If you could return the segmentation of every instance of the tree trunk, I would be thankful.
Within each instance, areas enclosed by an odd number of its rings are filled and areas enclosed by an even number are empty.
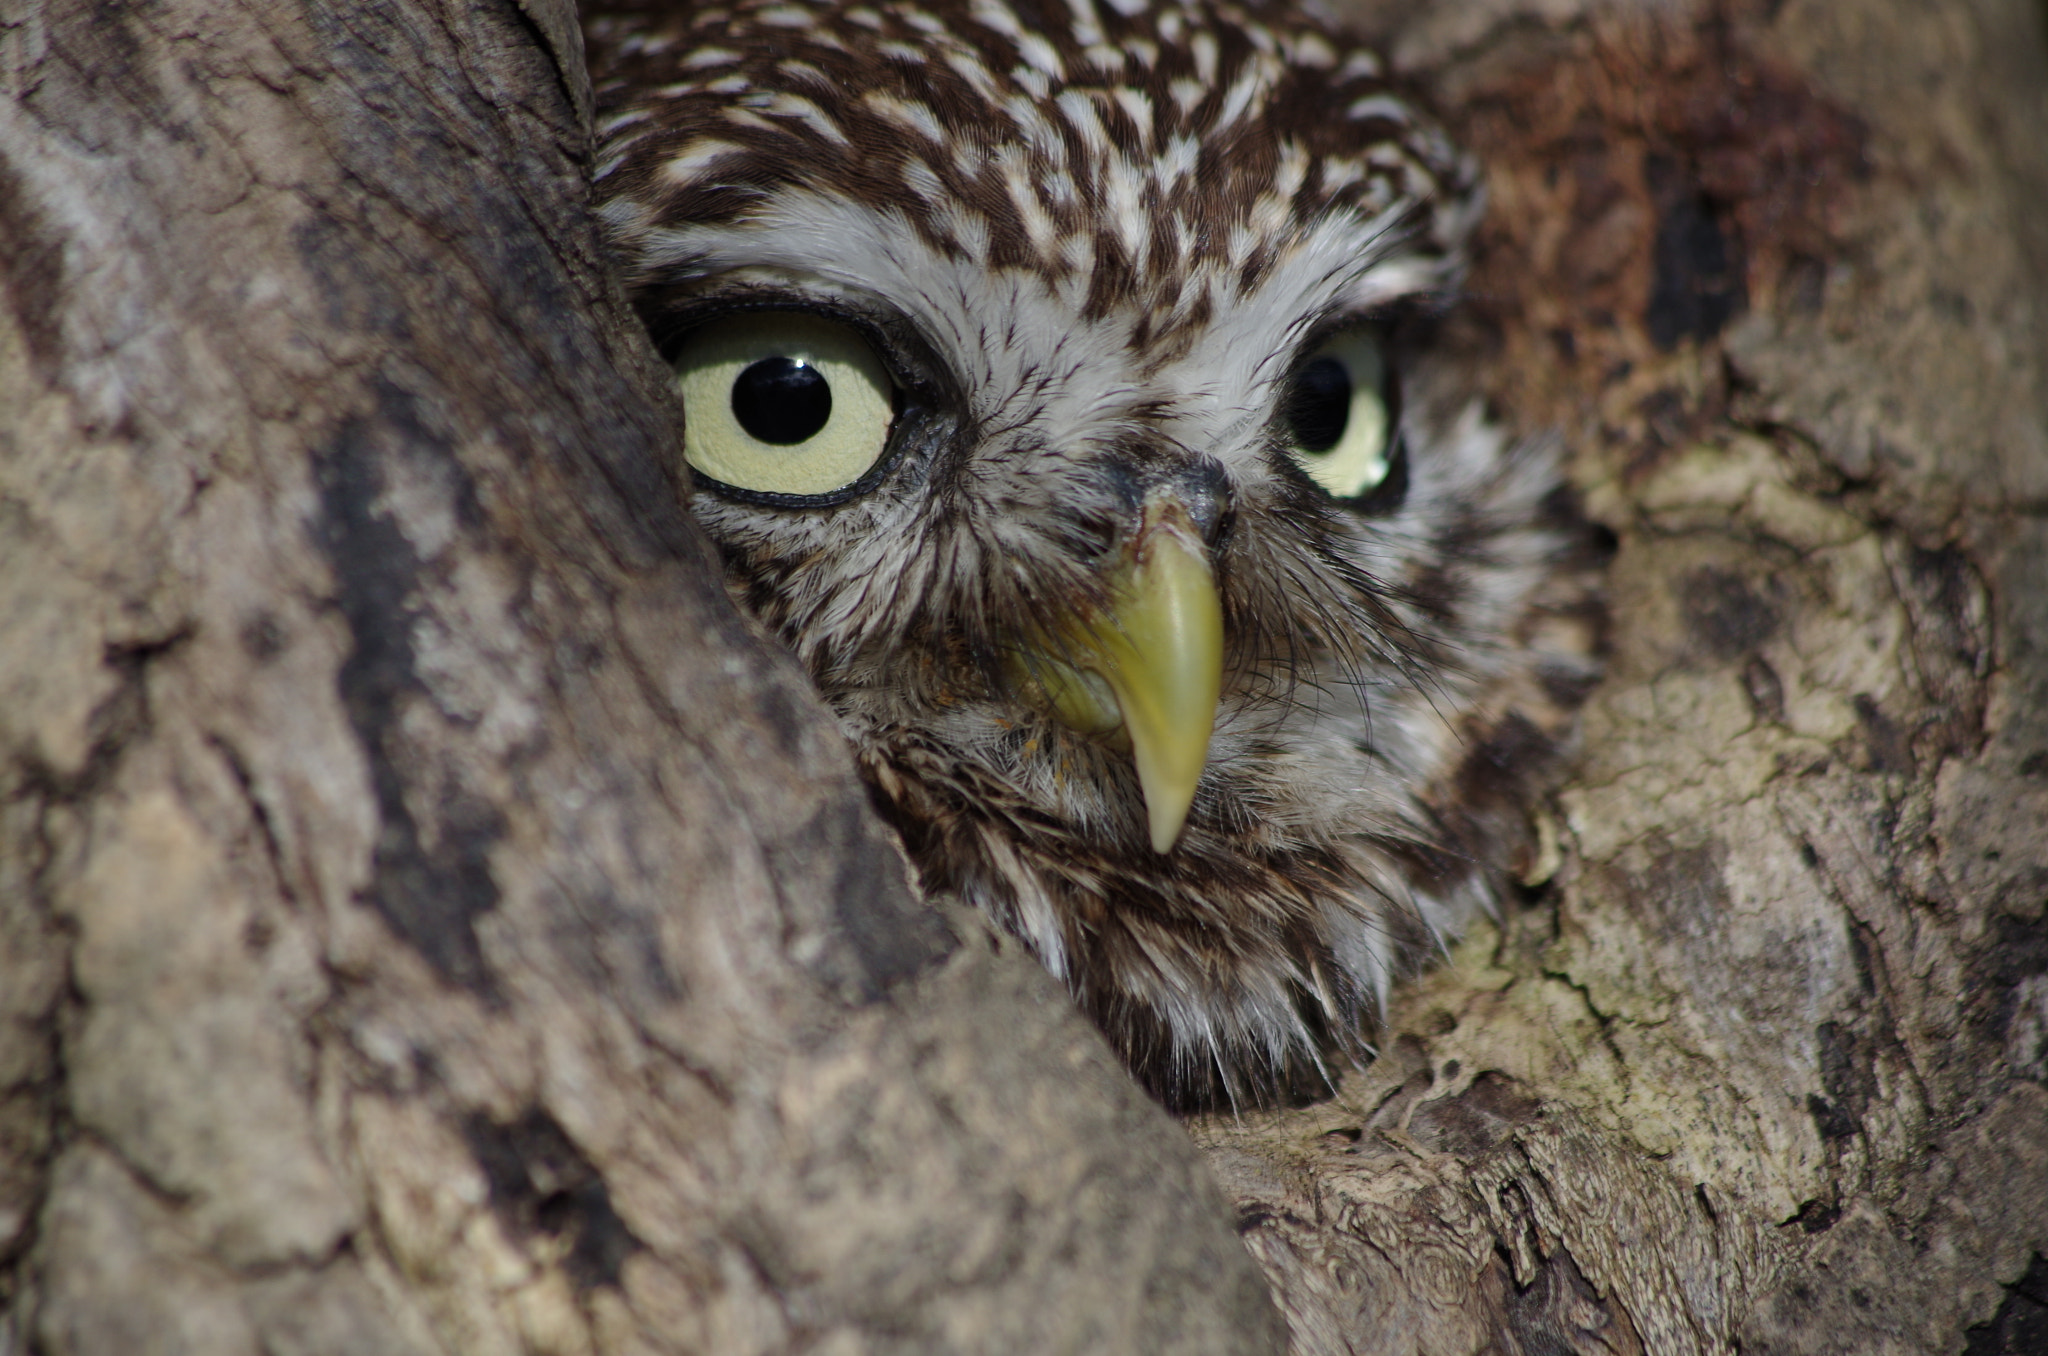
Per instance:
[[[153,6],[31,5],[7,22],[0,155],[7,305],[0,312],[0,864],[0,1088],[0,1352],[119,1354],[989,1350],[1277,1350],[1280,1322],[1196,1152],[1031,962],[921,904],[802,675],[739,621],[670,480],[675,431],[652,349],[606,279],[584,203],[588,91],[566,3]]]
[[[2048,959],[2048,50],[2035,5],[2016,3],[1455,4],[1379,5],[1366,17],[1488,164],[1492,207],[1460,334],[1482,384],[1518,426],[1566,430],[1589,512],[1615,532],[1610,675],[1587,709],[1582,764],[1555,804],[1560,863],[1551,887],[1399,995],[1377,1062],[1323,1107],[1195,1129],[1250,1221],[1247,1240],[1273,1275],[1300,1352],[1958,1352],[2039,1352],[2048,1324]]]
[[[1344,1351],[1946,1351],[2015,1352],[2048,1297],[2048,1219],[2048,49],[2026,1],[1363,2],[1359,12],[1488,162],[1493,206],[1470,296],[1447,336],[1512,423],[1567,431],[1588,509],[1617,534],[1611,677],[1589,707],[1582,769],[1554,803],[1552,879],[1398,995],[1375,1063],[1321,1105],[1174,1127],[1028,960],[914,893],[803,677],[732,612],[672,483],[675,432],[656,360],[610,285],[584,207],[588,92],[568,4],[9,4],[0,28],[0,851],[0,1353],[1279,1351]]]

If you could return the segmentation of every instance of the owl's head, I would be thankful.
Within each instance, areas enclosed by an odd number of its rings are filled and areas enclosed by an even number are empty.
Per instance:
[[[1522,832],[1521,806],[1589,680],[1594,615],[1551,458],[1541,446],[1511,446],[1407,348],[1413,322],[1451,287],[1478,200],[1474,168],[1386,86],[1377,61],[1317,25],[1252,6],[1110,2],[743,3],[593,26],[603,120],[599,209],[682,401],[692,509],[723,550],[735,594],[794,648],[852,738],[864,770],[931,890],[958,896],[1023,940],[1076,994],[1157,1091],[1180,1102],[1320,1071],[1329,1045],[1355,1042],[1396,967],[1494,901]]]

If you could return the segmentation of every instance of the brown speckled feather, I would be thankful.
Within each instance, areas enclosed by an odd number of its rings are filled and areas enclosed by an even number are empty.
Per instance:
[[[900,388],[889,453],[855,492],[826,503],[767,502],[700,486],[692,506],[725,553],[735,595],[793,647],[838,715],[930,890],[960,897],[1032,947],[1167,1100],[1188,1104],[1319,1078],[1331,1053],[1358,1050],[1390,978],[1500,899],[1526,835],[1526,804],[1551,771],[1594,669],[1599,618],[1586,539],[1559,488],[1552,446],[1509,441],[1401,342],[1404,307],[1442,304],[1479,205],[1475,169],[1383,79],[1378,61],[1318,24],[1260,5],[1008,0],[881,4],[765,2],[649,9],[590,21],[600,100],[599,209],[648,326],[667,352],[706,317],[759,306],[829,313],[867,334]],[[1102,598],[1100,563],[1131,533],[1139,503],[1162,485],[1189,506],[1212,558],[1227,633],[1223,699],[1187,830],[1170,853],[1153,852],[1129,754],[1020,703],[1002,676],[1005,652]],[[1332,501],[1287,458],[1278,432],[1287,382],[1319,339],[1365,320],[1384,327],[1405,387],[1396,468],[1370,497]]]

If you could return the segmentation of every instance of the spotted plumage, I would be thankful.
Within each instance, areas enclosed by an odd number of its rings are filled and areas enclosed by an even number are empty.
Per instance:
[[[1326,1076],[1330,1052],[1357,1050],[1391,977],[1500,899],[1526,835],[1526,800],[1552,764],[1594,668],[1590,565],[1546,443],[1510,443],[1410,340],[1453,290],[1479,199],[1476,168],[1388,84],[1376,59],[1327,28],[1272,7],[1238,4],[999,0],[867,4],[766,2],[647,8],[590,21],[600,106],[596,201],[629,288],[683,391],[694,512],[723,550],[734,595],[793,647],[844,726],[869,782],[932,892],[962,899],[1028,945],[1166,1099],[1186,1104]],[[1154,736],[1141,706],[1167,688],[1176,712]],[[1214,685],[1176,686],[1206,662]],[[1154,768],[1190,749],[1186,773]]]

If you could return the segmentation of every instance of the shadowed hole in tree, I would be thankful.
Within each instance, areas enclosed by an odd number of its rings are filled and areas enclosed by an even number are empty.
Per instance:
[[[642,1246],[612,1208],[604,1179],[547,1112],[533,1107],[520,1120],[502,1126],[480,1115],[468,1117],[463,1126],[465,1139],[489,1182],[491,1208],[514,1238],[543,1234],[567,1242],[563,1265],[573,1283],[583,1289],[618,1285],[624,1261]]]
[[[1776,602],[1759,594],[1740,574],[1713,566],[1703,566],[1685,575],[1679,584],[1678,597],[1687,633],[1711,660],[1726,662],[1755,649],[1773,637],[1783,624],[1782,611]]]
[[[1816,1198],[1804,1203],[1795,1217],[1795,1221],[1803,1232],[1809,1235],[1825,1232],[1836,1224],[1843,1213],[1838,1204],[1822,1201]]]
[[[1504,1340],[1496,1349],[1549,1355],[1598,1350],[1621,1353],[1643,1351],[1643,1346],[1626,1311],[1604,1299],[1580,1269],[1570,1251],[1560,1244],[1541,1263],[1526,1285],[1517,1284],[1507,1299]]]
[[[1963,1356],[2048,1356],[2048,1255],[2036,1253],[2026,1274],[2006,1288],[2006,1297],[1990,1321],[1967,1330]]]
[[[1655,346],[1668,352],[1685,339],[1706,340],[1719,333],[1747,304],[1747,285],[1739,242],[1723,227],[1717,207],[1673,158],[1652,154],[1645,169],[1658,217],[1652,257],[1652,291],[1643,322]]]

